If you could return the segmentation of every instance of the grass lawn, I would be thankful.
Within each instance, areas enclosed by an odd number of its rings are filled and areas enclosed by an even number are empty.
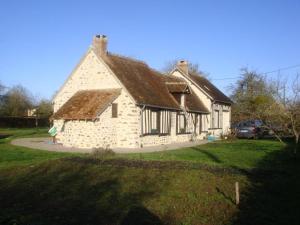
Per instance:
[[[109,156],[47,152],[42,150],[34,150],[10,145],[9,142],[12,138],[24,136],[40,136],[46,135],[46,130],[24,130],[0,129],[0,133],[11,133],[10,138],[0,139],[0,224],[32,225],[49,224],[82,224],[89,225],[104,224],[108,225],[121,224],[161,224],[188,225],[209,224],[213,225],[230,224],[257,224],[261,225],[276,224],[299,224],[300,218],[298,203],[300,186],[300,170],[299,161],[294,158],[288,145],[283,145],[275,141],[255,140],[239,140],[213,143],[196,147],[157,153],[133,154]],[[234,203],[234,184],[237,180],[240,184],[241,194],[241,203],[238,207]],[[240,169],[255,169],[249,173]],[[194,165],[207,165],[198,167]]]
[[[10,135],[9,137],[4,139],[0,139],[0,169],[12,167],[20,165],[31,165],[52,159],[55,159],[72,155],[76,155],[77,154],[63,153],[59,153],[36,150],[18,146],[14,146],[9,143],[13,138],[24,137],[39,137],[48,136],[47,129],[10,129],[0,128],[0,134]]]
[[[122,158],[149,160],[172,161],[185,161],[217,166],[245,169],[257,168],[259,165],[261,168],[262,159],[266,158],[269,155],[273,154],[280,153],[283,148],[287,147],[286,145],[276,141],[272,140],[261,140],[257,141],[253,140],[236,140],[232,141],[228,141],[216,142],[198,146],[176,150],[165,151],[163,152],[145,153],[141,154],[139,153],[135,153],[123,155],[117,155]],[[275,163],[275,158],[272,163]],[[276,164],[281,163],[277,161]]]

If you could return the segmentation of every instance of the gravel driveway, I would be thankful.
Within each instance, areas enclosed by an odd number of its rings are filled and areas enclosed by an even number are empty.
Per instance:
[[[11,144],[13,145],[26,147],[34,149],[46,150],[50,151],[63,152],[74,152],[89,153],[93,151],[95,149],[89,149],[69,147],[64,146],[61,144],[53,144],[52,142],[52,138],[47,138],[43,137],[41,138],[24,138],[16,139],[12,140]],[[117,153],[133,153],[154,152],[159,151],[174,150],[179,148],[190,147],[207,143],[207,140],[203,140],[199,141],[189,142],[178,143],[174,143],[166,145],[153,146],[140,148],[113,148],[112,150]]]

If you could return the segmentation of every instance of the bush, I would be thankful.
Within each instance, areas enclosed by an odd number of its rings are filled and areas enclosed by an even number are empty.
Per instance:
[[[48,127],[50,126],[49,119],[47,118],[40,118],[36,119],[35,117],[0,117],[0,127],[7,128],[33,128],[37,126],[38,127]]]
[[[102,159],[111,157],[115,155],[115,152],[108,148],[97,148],[93,149],[93,150],[91,154],[92,157],[98,159]]]

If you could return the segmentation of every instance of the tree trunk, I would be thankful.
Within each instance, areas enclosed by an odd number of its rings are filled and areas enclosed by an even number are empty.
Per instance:
[[[276,138],[277,139],[283,144],[284,144],[284,143],[281,138],[275,131],[274,129],[273,129],[269,126],[264,124],[265,127],[274,133],[274,135]]]
[[[273,132],[276,138],[283,144],[284,143],[279,135],[277,134],[276,133],[273,129],[271,129]]]

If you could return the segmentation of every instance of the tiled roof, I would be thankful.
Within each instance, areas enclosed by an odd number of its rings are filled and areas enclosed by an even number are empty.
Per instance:
[[[168,89],[170,93],[188,93],[189,90],[187,84],[185,83],[177,83],[171,82],[173,83],[166,83]]]
[[[173,97],[172,92],[183,91],[187,88],[187,83],[183,79],[168,75],[164,75],[152,69],[146,64],[143,62],[126,57],[115,55],[108,53],[107,57],[103,57],[104,60],[117,77],[133,97],[138,104],[142,105],[181,110],[179,102]],[[208,110],[201,101],[194,93],[186,94],[187,106],[190,111],[204,112],[208,114]]]
[[[165,75],[164,77],[164,81],[170,91],[177,101],[179,105],[180,97],[179,95],[184,92],[181,92],[184,90],[186,102],[186,107],[187,111],[205,113],[209,113],[209,111],[205,106],[203,103],[192,90],[188,86],[184,79],[180,78],[170,75]],[[170,86],[172,87],[170,89],[169,85]]]
[[[75,120],[82,119],[94,119],[104,111],[108,106],[111,103],[120,95],[120,89],[105,89],[103,90],[87,90],[79,91],[72,96],[52,117],[52,119],[63,119],[68,120],[77,119]]]
[[[223,103],[232,104],[232,102],[230,98],[229,98],[215,86],[207,79],[201,76],[192,74],[187,75],[199,86],[207,93],[216,101],[223,102]]]
[[[125,87],[131,95],[135,100],[137,104],[141,105],[145,105],[164,108],[168,108],[178,110],[180,109],[179,105],[169,92],[164,82],[163,75],[156,71],[152,69],[146,64],[140,61],[135,60],[130,58],[116,55],[108,53],[108,55],[103,58],[106,63]]]
[[[209,111],[205,106],[203,103],[196,95],[192,90],[191,93],[186,95],[186,103],[187,111],[203,113],[209,113]]]

